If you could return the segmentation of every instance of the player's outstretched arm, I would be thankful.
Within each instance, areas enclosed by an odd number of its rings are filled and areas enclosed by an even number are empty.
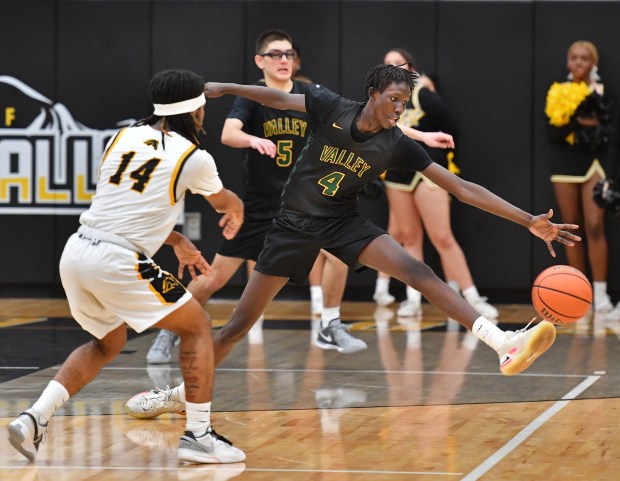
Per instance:
[[[552,210],[545,214],[535,216],[520,209],[480,185],[466,181],[453,174],[440,165],[433,163],[421,172],[442,188],[452,194],[462,202],[472,205],[488,212],[512,221],[526,227],[536,236],[544,240],[551,255],[555,257],[555,253],[551,244],[554,240],[568,246],[573,246],[575,241],[581,241],[580,237],[567,231],[577,229],[578,225],[570,224],[554,224],[549,220],[553,214]]]
[[[224,214],[218,223],[223,230],[222,234],[226,239],[230,239],[234,238],[241,227],[244,219],[244,205],[240,198],[233,192],[228,189],[224,188],[217,193],[204,197],[216,211]]]
[[[273,108],[281,110],[293,110],[305,112],[305,94],[292,94],[268,87],[252,85],[246,85],[230,83],[206,82],[204,89],[205,95],[209,98],[215,98],[224,95],[235,95],[250,99]]]

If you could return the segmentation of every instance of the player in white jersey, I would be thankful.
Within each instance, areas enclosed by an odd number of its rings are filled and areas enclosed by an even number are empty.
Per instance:
[[[68,240],[60,261],[60,274],[73,316],[81,326],[93,336],[92,340],[72,352],[37,401],[9,425],[9,440],[14,447],[31,461],[36,457],[40,443],[44,442],[48,423],[54,412],[96,376],[102,367],[119,354],[127,339],[127,325],[139,333],[152,326],[171,330],[180,336],[180,366],[185,382],[188,400],[186,430],[180,440],[178,455],[179,460],[201,463],[226,463],[244,461],[245,454],[211,429],[210,416],[214,368],[210,320],[199,304],[173,275],[160,269],[150,257],[164,244],[172,245],[180,262],[179,278],[187,266],[195,279],[197,269],[206,275],[211,268],[191,241],[172,229],[183,208],[184,196],[188,190],[205,198],[222,216],[220,222],[225,238],[233,238],[243,222],[243,203],[234,193],[223,187],[213,157],[198,147],[204,115],[203,79],[190,71],[173,70],[158,73],[149,84],[150,96],[155,108],[154,114],[132,127],[121,130],[109,143],[102,159],[96,192],[90,208],[80,218],[81,227]]]

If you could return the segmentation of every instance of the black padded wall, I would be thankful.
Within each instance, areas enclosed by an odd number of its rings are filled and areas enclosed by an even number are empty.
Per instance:
[[[6,48],[0,49],[0,79],[12,78],[36,92],[35,98],[8,82],[0,82],[0,159],[10,171],[30,169],[34,180],[38,167],[27,156],[42,156],[34,139],[24,140],[23,131],[41,111],[64,108],[76,138],[62,150],[46,140],[50,153],[50,188],[69,189],[72,175],[79,173],[87,191],[94,183],[92,162],[105,139],[125,120],[141,118],[151,112],[145,88],[152,74],[164,68],[189,68],[203,75],[206,80],[254,82],[261,76],[253,61],[255,37],[267,28],[282,28],[292,33],[302,52],[304,74],[346,96],[362,100],[364,75],[390,48],[400,46],[412,51],[420,68],[430,75],[459,122],[458,162],[463,177],[482,184],[526,210],[540,212],[556,205],[548,178],[548,146],[545,134],[544,99],[549,84],[566,76],[565,55],[569,43],[580,38],[592,40],[600,48],[600,71],[609,91],[620,96],[620,63],[615,62],[620,37],[615,24],[620,15],[620,2],[598,1],[408,1],[114,0],[25,0],[4,2],[0,30]],[[523,300],[535,275],[546,266],[565,261],[561,246],[556,260],[549,256],[543,243],[531,237],[525,229],[454,201],[452,210],[454,231],[468,259],[476,284],[483,293],[505,293],[504,300]],[[21,191],[13,185],[0,199],[0,222],[2,233],[0,284],[2,295],[61,294],[57,265],[64,242],[78,224],[77,214],[58,215],[51,204],[45,214],[32,214],[33,202],[14,210]],[[214,156],[225,184],[241,194],[243,152],[220,145],[221,128],[233,98],[219,98],[207,101],[205,146]],[[210,259],[221,241],[216,215],[204,200],[190,195],[186,210],[202,213],[202,239],[198,244]],[[613,293],[620,291],[620,222],[609,218],[610,282]],[[387,222],[387,206],[384,195],[376,199],[363,199],[359,208],[384,228]],[[375,273],[351,274],[349,296],[371,291]],[[174,270],[174,260],[169,253],[162,256],[162,263]],[[246,276],[238,273],[231,286],[241,288]],[[429,250],[429,263],[438,268],[437,257]],[[56,211],[65,209],[59,200]]]

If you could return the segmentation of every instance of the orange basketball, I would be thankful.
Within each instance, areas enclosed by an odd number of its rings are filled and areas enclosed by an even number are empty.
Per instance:
[[[539,315],[544,319],[557,325],[561,325],[575,322],[584,316],[588,311],[592,302],[592,288],[590,282],[584,274],[575,268],[564,265],[557,265],[548,268],[541,272],[535,280],[532,289],[532,299],[533,305]]]

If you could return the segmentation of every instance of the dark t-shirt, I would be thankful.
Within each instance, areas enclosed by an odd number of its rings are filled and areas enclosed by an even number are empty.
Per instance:
[[[276,146],[276,157],[272,158],[253,149],[248,149],[245,168],[246,184],[244,199],[246,215],[260,219],[272,219],[280,209],[282,190],[294,164],[299,155],[312,128],[311,119],[307,113],[292,110],[284,111],[271,108],[242,97],[237,97],[227,118],[235,118],[240,120],[246,133],[273,141]],[[307,84],[294,79],[291,93],[302,94],[309,89],[323,89],[319,84]],[[257,84],[264,86],[264,81]]]
[[[367,184],[377,179],[386,169],[422,171],[433,162],[418,143],[406,137],[398,127],[383,130],[375,134],[362,133],[354,126],[354,121],[365,105],[346,99],[330,91],[312,89],[305,92],[306,110],[310,117],[316,119],[316,124],[285,186],[282,198],[283,208],[308,215],[319,217],[338,217],[356,210],[358,192]]]

